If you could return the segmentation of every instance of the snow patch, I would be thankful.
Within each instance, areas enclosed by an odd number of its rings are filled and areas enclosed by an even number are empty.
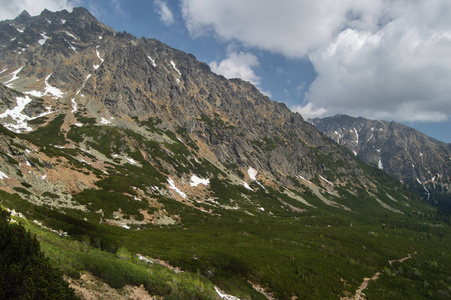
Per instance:
[[[0,180],[5,179],[5,178],[9,179],[9,178],[6,174],[1,171],[0,172]]]
[[[199,185],[200,184],[207,186],[210,182],[210,180],[208,179],[204,179],[199,177],[195,175],[192,175],[190,179],[191,179],[192,182],[189,184],[194,187]]]
[[[69,43],[71,49],[76,53],[78,53],[78,52],[75,47],[71,44]]]
[[[75,113],[73,112],[77,111],[77,103],[75,102],[75,98],[79,95],[80,91],[85,87],[86,83],[91,76],[91,74],[88,74],[82,86],[76,93],[75,97],[72,99],[71,100],[72,105],[73,109],[72,109],[71,113]]]
[[[310,184],[314,184],[313,183],[302,176],[300,175],[298,175],[299,178],[306,182]]]
[[[247,172],[249,176],[252,181],[256,181],[257,179],[256,177],[258,173],[257,170],[251,167],[250,166]]]
[[[240,299],[234,296],[226,294],[219,289],[218,287],[214,286],[215,290],[221,299],[230,300],[240,300]]]
[[[73,113],[77,111],[77,103],[75,102],[75,98],[71,99],[72,106],[72,110],[71,113]]]
[[[13,75],[13,77],[9,80],[6,82],[4,82],[4,86],[5,84],[6,86],[11,88],[12,87],[10,83],[13,83],[11,82],[17,79],[18,79],[20,78],[16,75],[24,68],[22,67],[12,73]]]
[[[72,37],[72,38],[77,40],[77,38],[72,34],[67,31],[63,32],[65,33],[69,36]]]
[[[78,52],[74,46],[69,42],[65,39],[64,38],[65,41],[69,46],[75,53],[79,53]]]
[[[353,130],[356,136],[356,141],[355,148],[356,150],[359,143],[359,135],[357,130],[354,126]],[[355,150],[354,152],[357,157],[357,153]]]
[[[30,95],[34,97],[41,97],[45,95],[42,92],[34,90],[26,92],[23,93]]]
[[[417,177],[417,182],[423,187],[426,192],[427,196],[427,201],[429,201],[430,197],[430,193],[427,189]]]
[[[129,163],[134,165],[138,164],[138,162],[131,158],[126,158],[129,162]]]
[[[255,191],[244,181],[241,182],[243,186],[247,189],[251,191]]]
[[[101,124],[106,125],[111,124],[111,120],[114,118],[112,118],[109,120],[103,117],[102,116],[100,123]]]
[[[169,188],[175,190],[181,197],[185,199],[187,198],[186,194],[176,187],[173,180],[170,178],[169,177],[167,181],[169,184]]]
[[[255,182],[258,184],[262,189],[263,187],[263,189],[267,194],[268,192],[264,185],[262,184],[258,181]]]
[[[182,75],[180,71],[176,68],[176,67],[175,63],[172,59],[171,62],[170,62],[173,67],[177,72],[180,76]]]
[[[35,119],[43,116],[51,112],[45,112],[42,114],[35,117],[30,117],[22,113],[23,109],[33,100],[30,97],[27,96],[23,97],[16,97],[16,106],[12,109],[7,109],[4,113],[0,114],[0,119],[10,117],[15,121],[15,124],[4,124],[4,126],[13,131],[17,133],[24,131],[26,132],[32,130],[32,128],[28,126],[27,121]]]
[[[65,24],[67,20],[63,19],[61,19],[62,24]]]
[[[46,33],[41,33],[41,35],[43,38],[39,40],[38,39],[38,43],[41,45],[44,45],[46,41],[46,40],[50,37],[46,36]]]
[[[378,168],[382,170],[383,170],[383,166],[381,158],[380,157],[378,164]]]
[[[97,46],[96,53],[97,57],[100,59],[101,63],[98,65],[94,65],[94,69],[97,70],[104,61],[104,59],[100,57],[100,54],[98,50],[99,46]]]
[[[154,59],[152,59],[149,55],[148,57],[149,59],[152,63],[153,67],[156,67],[157,66]]]
[[[335,185],[333,183],[329,181],[325,178],[323,176],[319,175],[320,178],[324,181],[330,185]]]
[[[62,98],[64,94],[61,90],[57,88],[52,86],[48,83],[48,79],[52,76],[53,73],[52,73],[46,77],[45,82],[44,95],[50,94],[54,97],[52,98]]]

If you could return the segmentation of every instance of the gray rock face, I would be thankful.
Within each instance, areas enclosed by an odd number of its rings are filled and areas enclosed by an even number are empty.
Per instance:
[[[355,118],[343,115],[337,115],[327,118],[310,120],[317,128],[337,143],[344,146],[355,153],[359,158],[368,163],[381,168],[419,192],[423,197],[432,203],[447,209],[451,208],[451,195],[449,189],[451,181],[451,145],[436,140],[411,128],[395,122],[378,121],[361,118]]]

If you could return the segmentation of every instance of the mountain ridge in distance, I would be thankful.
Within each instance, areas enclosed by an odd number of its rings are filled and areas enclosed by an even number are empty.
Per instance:
[[[337,115],[332,117],[311,119],[310,122],[338,144],[343,145],[364,161],[386,171],[398,179],[406,183],[432,205],[440,207],[449,211],[451,207],[451,196],[450,192],[451,182],[451,145],[437,140],[407,126],[394,122],[371,120],[360,117],[356,118],[344,115]]]
[[[272,101],[251,84],[238,79],[228,80],[211,72],[210,68],[192,56],[153,39],[137,38],[128,33],[115,31],[95,19],[85,8],[75,8],[72,12],[43,12],[38,16],[23,17],[0,22],[0,77],[1,85],[0,110],[0,193],[1,204],[16,214],[28,227],[44,237],[41,241],[61,259],[53,259],[75,282],[73,286],[82,286],[85,272],[119,290],[130,284],[144,289],[150,295],[189,299],[216,299],[215,286],[242,299],[265,299],[264,294],[280,299],[330,299],[352,297],[364,278],[388,268],[365,294],[383,298],[395,295],[444,298],[448,295],[450,255],[446,250],[450,242],[449,216],[430,207],[397,180],[354,157],[352,153],[332,141],[283,104]],[[388,262],[409,255],[414,257],[399,266]]]

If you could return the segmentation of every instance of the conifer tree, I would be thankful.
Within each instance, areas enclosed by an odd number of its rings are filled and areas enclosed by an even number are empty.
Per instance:
[[[0,207],[0,299],[77,299],[73,291],[64,280],[62,272],[58,269],[52,266],[41,250],[39,242],[35,236],[34,236],[21,225],[16,223],[10,223],[10,213]]]

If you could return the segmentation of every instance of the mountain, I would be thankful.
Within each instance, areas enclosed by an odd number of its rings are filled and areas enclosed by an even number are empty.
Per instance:
[[[414,129],[398,123],[365,119],[360,117],[355,118],[344,115],[337,115],[332,117],[310,120],[313,125],[333,140],[347,148],[364,161],[372,165],[376,166],[409,185],[415,191],[431,204],[451,211],[451,145],[434,139]]]
[[[107,293],[91,290],[106,285],[127,294],[131,285],[149,295],[183,299],[214,299],[226,292],[243,299],[261,299],[274,297],[278,299],[352,297],[364,278],[384,269],[384,274],[365,294],[384,298],[398,296],[446,298],[449,293],[449,216],[430,207],[405,186],[382,171],[364,163],[345,148],[335,143],[283,104],[272,101],[251,84],[238,79],[228,80],[212,72],[208,66],[194,57],[153,39],[137,38],[127,32],[117,32],[96,20],[85,8],[75,8],[71,11],[52,12],[45,10],[36,17],[24,12],[15,19],[0,22],[0,82],[0,121],[0,199],[17,219],[38,235],[53,263],[58,264],[70,278],[71,286],[81,293]],[[413,259],[397,261],[409,255]]]

